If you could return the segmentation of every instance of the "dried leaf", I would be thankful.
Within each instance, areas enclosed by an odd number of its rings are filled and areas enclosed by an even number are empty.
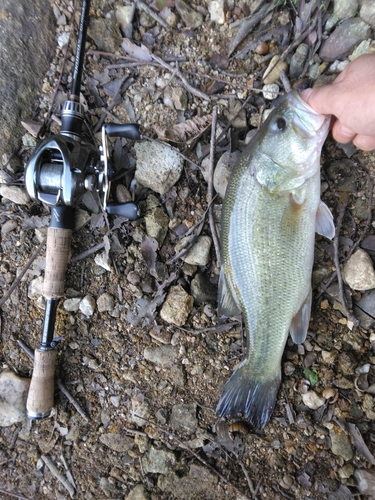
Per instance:
[[[157,258],[157,254],[158,244],[157,239],[147,236],[142,240],[141,247],[141,252],[144,259],[150,271],[155,271],[155,269]]]
[[[150,274],[158,281],[164,280],[166,272],[165,266],[161,263],[157,261],[157,255],[158,243],[156,239],[148,236],[146,236],[143,240],[141,244],[141,252],[144,259],[150,271]]]
[[[216,437],[215,442],[222,446],[228,451],[238,457],[242,457],[244,450],[244,443],[242,435],[239,433],[232,434],[230,431],[230,428],[226,422],[219,422],[216,426]]]
[[[109,258],[109,253],[111,248],[111,244],[110,240],[107,235],[104,235],[103,239],[104,243],[104,252],[107,259]]]
[[[130,56],[140,60],[147,61],[151,61],[152,57],[150,51],[142,44],[139,46],[130,41],[128,38],[125,38],[122,43],[121,45],[122,47]]]
[[[99,197],[98,193],[95,191],[86,191],[82,198],[82,202],[91,213],[97,214],[101,211]]]
[[[105,226],[105,219],[103,214],[101,213],[97,214],[92,214],[91,217],[91,225],[92,229],[100,228],[99,229],[106,227]]]
[[[206,131],[210,127],[212,120],[212,115],[208,115],[201,117],[195,117],[182,123],[177,124],[168,129],[164,129],[155,125],[154,129],[157,134],[159,139],[177,143],[186,143],[194,141]]]
[[[33,229],[45,227],[48,227],[50,223],[50,217],[48,216],[31,216],[22,221],[22,228],[25,229]]]
[[[161,305],[164,301],[166,294],[164,290],[174,282],[177,278],[177,273],[173,272],[159,287],[152,301],[139,311],[138,315],[130,322],[135,326],[139,324],[142,319],[144,319],[143,326],[151,325],[156,316],[156,308]]]
[[[122,84],[123,84],[124,80],[124,78],[117,78],[116,80],[112,80],[104,85],[103,85],[102,89],[106,95],[112,97],[116,96],[119,92]]]
[[[21,121],[21,124],[26,130],[28,132],[34,137],[38,137],[37,136],[42,125],[39,123],[35,121],[31,120],[23,120],[25,121]]]

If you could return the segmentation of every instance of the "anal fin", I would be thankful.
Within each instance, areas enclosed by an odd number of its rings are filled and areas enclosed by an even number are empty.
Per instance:
[[[290,327],[290,334],[293,342],[297,344],[301,344],[305,341],[307,334],[310,319],[312,299],[312,293],[311,288],[305,300],[296,315],[292,319]]]
[[[218,315],[228,317],[237,315],[241,313],[240,307],[234,299],[231,292],[228,287],[223,267],[221,267],[219,279],[218,304]]]

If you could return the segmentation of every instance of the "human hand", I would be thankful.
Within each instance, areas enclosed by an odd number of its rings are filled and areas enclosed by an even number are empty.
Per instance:
[[[319,113],[332,116],[332,134],[334,139],[341,143],[347,143],[353,141],[354,145],[363,150],[370,150],[375,149],[375,54],[360,56],[348,65],[338,76],[331,85],[327,85],[320,88],[303,90],[301,96],[308,104]]]

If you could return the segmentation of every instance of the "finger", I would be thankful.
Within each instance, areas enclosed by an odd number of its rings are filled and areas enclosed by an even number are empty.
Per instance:
[[[339,121],[335,121],[335,122],[332,128],[332,135],[335,140],[341,143],[347,143],[353,140],[356,135],[356,133],[350,129],[341,124]]]
[[[301,93],[301,97],[318,113],[328,115],[332,114],[336,115],[335,111],[335,103],[332,97],[332,85],[329,85],[315,89],[306,89]]]
[[[375,149],[375,136],[358,135],[357,134],[353,140],[353,144],[361,150],[370,151]]]

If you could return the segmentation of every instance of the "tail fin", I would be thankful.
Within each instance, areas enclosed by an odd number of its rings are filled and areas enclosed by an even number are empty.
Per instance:
[[[265,427],[270,418],[276,403],[277,394],[281,380],[281,373],[279,372],[268,377],[257,375],[252,375],[249,366],[248,361],[246,358],[237,368],[225,385],[219,402],[217,406],[216,411],[220,417],[237,417],[239,413],[244,415],[254,427],[261,429]]]

